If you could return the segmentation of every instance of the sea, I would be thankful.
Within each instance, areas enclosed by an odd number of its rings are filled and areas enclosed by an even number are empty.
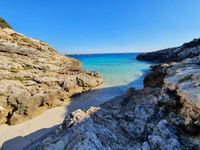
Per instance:
[[[141,53],[119,53],[115,54],[91,54],[73,55],[69,55],[67,56],[72,57],[81,61],[85,70],[88,71],[94,71],[99,73],[103,76],[104,80],[104,82],[101,87],[80,95],[78,97],[74,97],[74,102],[78,101],[77,102],[80,106],[80,102],[85,104],[84,105],[84,106],[88,104],[88,108],[90,106],[97,106],[117,96],[120,96],[125,94],[130,87],[134,88],[139,89],[143,88],[143,81],[144,77],[149,71],[152,64],[152,63],[147,62],[143,61],[139,61],[135,58]]]
[[[70,55],[70,56],[79,60],[83,63],[84,69],[87,71],[94,71],[99,73],[103,76],[104,80],[104,85],[108,87],[113,86],[133,86],[136,88],[143,88],[143,78],[144,76],[149,70],[151,63],[137,60],[136,57],[139,53],[120,53],[116,54],[94,54],[74,55]]]

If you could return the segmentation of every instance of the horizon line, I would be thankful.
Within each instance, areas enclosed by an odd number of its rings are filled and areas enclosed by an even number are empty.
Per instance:
[[[125,54],[138,53],[144,53],[155,52],[153,51],[137,51],[133,52],[104,52],[90,53],[64,53],[64,55],[87,55],[100,54]],[[157,51],[159,50],[154,50]]]
[[[92,55],[105,54],[125,54],[138,53],[138,54],[141,53],[149,53],[147,52],[101,52],[99,53],[67,53],[69,54],[66,53],[65,55]]]

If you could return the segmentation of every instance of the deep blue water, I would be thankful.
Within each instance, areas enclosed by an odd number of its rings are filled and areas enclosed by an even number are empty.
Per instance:
[[[136,56],[140,53],[124,53],[122,54],[99,54],[79,55],[70,55],[70,57],[76,58],[82,62],[85,70],[88,71],[96,71],[103,75],[104,81],[104,85],[109,87],[118,86],[122,86],[127,85],[128,87],[133,86],[137,88],[142,88],[143,86],[143,79],[144,73],[148,71],[151,64],[147,62],[144,62],[136,60]]]

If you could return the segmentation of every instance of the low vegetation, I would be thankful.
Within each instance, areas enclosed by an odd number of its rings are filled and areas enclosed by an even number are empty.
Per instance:
[[[31,40],[27,38],[17,34],[12,34],[12,36],[15,40],[16,41],[17,41],[23,45],[26,44],[32,44]]]
[[[0,93],[0,97],[3,96],[7,96],[3,93]]]
[[[192,75],[188,75],[179,80],[179,84],[180,83],[191,80],[192,79]]]
[[[4,19],[0,17],[0,27],[3,28],[8,28],[12,29],[12,28]]]

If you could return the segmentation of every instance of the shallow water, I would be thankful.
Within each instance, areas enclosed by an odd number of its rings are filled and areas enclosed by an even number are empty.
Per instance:
[[[80,107],[80,105],[84,105],[80,108],[85,108],[91,106],[98,106],[103,103],[117,96],[124,95],[130,87],[133,87],[139,89],[143,88],[143,80],[145,75],[149,70],[151,63],[136,60],[136,55],[137,57],[138,53],[126,53],[122,54],[101,54],[79,55],[71,55],[70,57],[76,58],[82,62],[86,71],[96,71],[100,73],[103,77],[104,78],[104,82],[101,88],[98,88],[93,90],[89,92],[83,93],[81,95],[72,98],[72,105],[75,106]]]
[[[151,64],[149,63],[136,60],[136,56],[140,53],[125,53],[121,54],[100,54],[80,55],[71,55],[71,57],[73,57],[81,61],[83,64],[86,71],[96,71],[103,75],[104,80],[104,84],[106,87],[121,86],[125,86],[123,85],[130,86],[128,87],[133,86],[137,88],[142,88],[143,86],[142,78],[141,78],[148,69]]]

